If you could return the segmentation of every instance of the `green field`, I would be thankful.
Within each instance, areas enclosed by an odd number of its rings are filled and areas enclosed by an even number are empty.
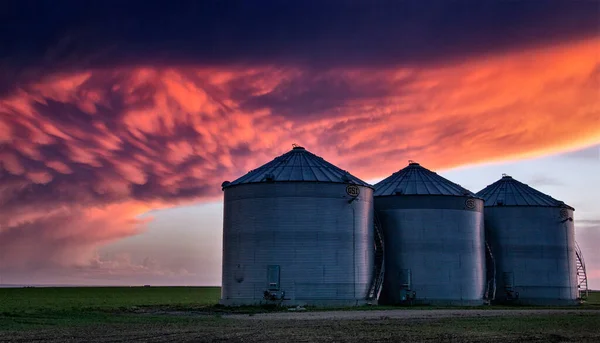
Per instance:
[[[322,342],[345,341],[358,342],[375,341],[430,341],[463,342],[491,341],[504,342],[559,342],[563,341],[592,342],[600,341],[600,311],[580,311],[580,309],[600,309],[600,292],[591,293],[586,305],[554,314],[537,314],[514,316],[509,314],[495,317],[479,317],[476,311],[495,307],[484,307],[473,310],[465,309],[459,317],[423,319],[391,319],[385,316],[368,319],[287,320],[276,317],[255,319],[256,313],[268,311],[261,308],[230,309],[216,306],[220,293],[217,287],[92,287],[86,288],[26,288],[0,289],[0,341],[23,342],[38,341],[69,342],[88,341],[94,342],[111,341],[128,342],[132,341],[161,342],[211,341],[278,342],[287,341]],[[247,313],[246,319],[230,318],[227,313]],[[415,311],[433,309],[427,307],[411,308]],[[390,307],[374,307],[369,309],[390,309]],[[282,316],[278,312],[272,316]]]
[[[38,288],[0,288],[0,331],[29,330],[41,329],[51,327],[66,327],[108,323],[139,323],[152,322],[157,320],[169,322],[170,318],[164,316],[138,315],[135,313],[156,312],[162,309],[178,310],[176,309],[194,310],[210,308],[216,304],[220,296],[220,287],[80,287],[48,288],[40,287]]]

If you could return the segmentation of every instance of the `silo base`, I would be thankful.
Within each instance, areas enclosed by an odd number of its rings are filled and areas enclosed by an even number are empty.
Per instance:
[[[486,302],[482,299],[469,300],[461,299],[416,299],[415,302],[422,305],[441,306],[481,306]]]
[[[267,301],[260,299],[260,300],[249,298],[243,299],[242,297],[237,299],[220,299],[219,304],[226,306],[254,306],[277,305],[287,307],[301,306],[322,307],[354,307],[366,305],[375,305],[378,303],[374,300],[370,301],[362,299],[361,300],[353,299],[305,299],[285,300],[281,302],[275,301]]]
[[[537,298],[518,298],[520,299],[507,300],[501,299],[497,299],[492,302],[493,304],[502,305],[509,305],[542,306],[574,306],[579,305],[579,301],[575,299],[559,299]]]
[[[397,303],[391,303],[383,301],[380,302],[381,305],[402,306],[411,305],[441,306],[480,306],[485,305],[486,301],[482,299],[471,300],[457,299],[415,299],[409,302]]]

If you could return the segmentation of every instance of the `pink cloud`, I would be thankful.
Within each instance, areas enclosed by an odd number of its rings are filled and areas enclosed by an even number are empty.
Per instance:
[[[52,169],[56,171],[57,172],[64,174],[68,174],[72,173],[72,171],[69,167],[69,166],[62,162],[58,161],[49,161],[45,163],[47,167]]]
[[[151,209],[168,207],[191,201],[214,200],[220,195],[220,182],[233,179],[289,149],[296,142],[364,179],[384,176],[402,167],[409,158],[420,160],[433,168],[446,168],[465,164],[523,158],[577,148],[600,141],[600,126],[596,125],[600,112],[597,94],[600,61],[596,49],[597,39],[470,60],[456,64],[422,68],[412,67],[314,70],[266,66],[249,69],[195,67],[98,69],[75,73],[49,75],[0,100],[0,144],[4,144],[0,156],[0,255],[15,262],[10,268],[31,268],[52,265],[87,265],[93,260],[97,246],[139,233],[144,224],[133,218]]]
[[[52,175],[49,172],[45,171],[31,171],[27,173],[27,175],[28,179],[32,182],[38,184],[45,184],[49,183],[52,179]]]

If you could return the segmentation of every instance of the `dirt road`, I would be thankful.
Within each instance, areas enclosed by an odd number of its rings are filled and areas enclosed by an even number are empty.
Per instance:
[[[426,319],[479,317],[516,316],[545,315],[558,314],[593,314],[598,315],[600,321],[600,311],[594,310],[566,309],[515,309],[501,310],[453,309],[433,309],[429,310],[425,309],[421,310],[409,309],[404,310],[401,309],[397,310],[346,311],[318,311],[310,312],[302,311],[253,314],[254,315],[242,314],[235,314],[223,316],[224,318],[254,320],[357,320],[380,319]]]

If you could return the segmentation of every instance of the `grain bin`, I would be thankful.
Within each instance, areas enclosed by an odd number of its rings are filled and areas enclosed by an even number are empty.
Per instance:
[[[563,202],[555,199],[524,184],[507,175],[503,175],[501,179],[481,190],[476,194],[485,200],[485,226],[487,239],[491,246],[496,262],[496,280],[497,288],[496,297],[497,301],[510,300],[532,304],[573,304],[577,297],[577,279],[573,215],[574,209]]]
[[[383,228],[385,245],[385,277],[380,300],[381,304],[394,304],[406,302],[437,304],[478,305],[483,303],[485,280],[485,249],[483,219],[483,201],[469,191],[425,168],[415,162],[409,161],[409,165],[375,185],[375,212]]]
[[[290,305],[355,305],[365,303],[374,272],[373,190],[370,185],[299,146],[295,146],[292,150],[232,182],[223,182],[224,201],[223,266],[221,303],[227,305],[238,305],[272,303]]]

